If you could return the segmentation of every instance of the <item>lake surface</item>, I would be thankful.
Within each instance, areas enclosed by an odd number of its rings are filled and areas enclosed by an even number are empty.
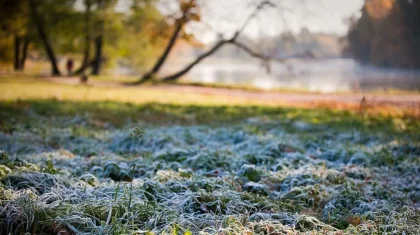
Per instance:
[[[278,64],[272,64],[271,69],[271,74],[267,73],[265,68],[262,64],[254,63],[213,63],[207,62],[199,65],[192,70],[184,80],[190,82],[213,83],[221,84],[250,86],[265,89],[294,89],[314,91],[327,93],[341,91],[365,91],[394,89],[403,90],[420,90],[420,70],[389,69],[366,66],[362,66],[351,59],[343,59],[335,59],[295,61],[288,62],[288,65]],[[172,71],[175,67],[170,66]]]

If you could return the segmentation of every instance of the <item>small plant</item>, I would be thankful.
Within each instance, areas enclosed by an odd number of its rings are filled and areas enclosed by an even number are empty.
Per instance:
[[[9,159],[7,154],[2,148],[0,151],[0,161],[8,161]]]
[[[137,166],[134,160],[136,157],[136,152],[133,151],[132,153],[128,153],[123,156],[124,158],[132,161],[130,166],[126,172],[121,175],[126,176],[131,180],[127,180],[125,181],[130,181],[129,195],[128,210],[131,211],[132,196],[133,184],[134,174]],[[130,135],[131,139],[134,141],[134,145],[135,147],[138,143],[139,139],[143,137],[144,133],[140,128],[136,127],[137,128],[134,128]],[[118,197],[118,194],[120,186],[121,180],[120,180],[117,187],[114,201],[116,201]],[[124,178],[119,178],[122,179]]]
[[[0,151],[0,165],[3,165],[8,166],[12,163],[11,162],[7,153],[2,149]]]
[[[247,180],[257,182],[261,180],[262,176],[261,177],[261,172],[257,169],[255,165],[244,164],[240,169],[238,173],[238,176],[243,177],[245,177]]]
[[[51,174],[58,174],[59,172],[60,171],[56,168],[55,168],[53,163],[51,159],[50,159],[46,161],[46,165],[43,169],[42,167],[42,172],[48,173]]]

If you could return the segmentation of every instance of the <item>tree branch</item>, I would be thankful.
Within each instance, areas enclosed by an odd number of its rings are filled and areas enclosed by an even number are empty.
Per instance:
[[[188,15],[190,12],[191,8],[186,8],[183,12],[181,17],[174,22],[176,22],[176,26],[174,31],[170,38],[166,47],[162,54],[156,62],[152,69],[143,76],[137,83],[140,84],[152,79],[153,79],[154,75],[158,73],[160,69],[163,65],[168,57],[177,40],[182,29],[187,21]],[[190,0],[191,2],[194,0]]]
[[[229,43],[234,45],[238,47],[246,52],[250,55],[257,58],[261,59],[265,62],[272,60],[283,62],[283,59],[279,58],[272,58],[268,56],[258,53],[254,51],[250,48],[243,44],[237,41],[237,39],[247,26],[250,22],[253,19],[257,16],[258,12],[268,6],[275,7],[275,5],[269,0],[265,0],[258,4],[254,10],[246,19],[242,25],[233,35],[230,39],[220,39],[214,46],[204,53],[199,56],[193,61],[183,69],[173,74],[163,78],[162,81],[166,82],[169,81],[174,81],[187,73],[195,66],[201,62],[201,61],[210,56],[218,50],[224,45]],[[140,83],[141,83],[145,80],[143,79]]]
[[[272,7],[276,7],[274,6],[276,5],[269,0],[264,0],[266,1],[263,1],[259,4],[257,6],[254,10],[246,19],[242,25],[236,32],[237,35],[241,34],[246,27],[247,27],[251,20],[252,20],[258,15],[259,11],[263,9],[268,6]]]
[[[209,50],[203,54],[198,57],[192,62],[190,64],[180,71],[176,73],[166,77],[161,80],[164,81],[172,81],[176,80],[180,77],[189,72],[192,68],[198,64],[203,60],[211,55],[215,52],[221,47],[225,44],[229,42],[228,40],[222,40],[217,43]]]
[[[237,41],[230,41],[231,44],[234,45],[242,50],[251,56],[262,60],[266,62],[270,61],[274,61],[281,62],[281,63],[285,62],[286,58],[284,58],[274,57],[259,53],[253,50],[249,47],[244,44]]]

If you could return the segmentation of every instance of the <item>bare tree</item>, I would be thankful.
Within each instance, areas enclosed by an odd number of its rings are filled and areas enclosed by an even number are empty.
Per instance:
[[[29,6],[32,16],[35,25],[38,32],[40,38],[45,48],[46,52],[51,64],[52,70],[52,75],[61,75],[60,71],[59,70],[56,57],[49,39],[45,30],[44,24],[37,10],[37,8],[35,0],[29,0]]]
[[[201,61],[210,56],[218,50],[223,46],[227,44],[231,44],[239,48],[251,56],[262,60],[263,62],[268,64],[268,62],[273,60],[281,62],[284,62],[284,59],[272,57],[261,53],[259,53],[246,45],[238,41],[238,38],[253,19],[257,16],[259,12],[266,8],[271,7],[277,7],[271,0],[264,0],[259,3],[255,8],[251,14],[247,17],[241,27],[236,30],[231,38],[225,39],[222,37],[207,51],[200,55],[193,61],[184,68],[179,71],[172,74],[161,79],[163,81],[174,81],[178,79],[182,76],[189,72],[192,68],[201,62]],[[179,32],[187,21],[183,20],[176,21],[176,27],[174,32],[163,54],[158,61],[151,71],[145,74],[142,79],[137,82],[139,84],[154,78],[153,77],[159,72],[159,70],[165,61],[174,44],[178,37]],[[188,9],[184,9],[182,18],[188,13]]]
[[[154,78],[161,68],[167,59],[176,42],[179,37],[182,30],[186,23],[192,18],[196,17],[198,13],[193,10],[198,7],[197,6],[196,0],[192,0],[184,1],[181,0],[180,5],[181,6],[182,14],[180,18],[175,19],[175,27],[173,32],[162,54],[158,59],[155,64],[150,71],[145,74],[139,82],[140,83],[147,81]]]

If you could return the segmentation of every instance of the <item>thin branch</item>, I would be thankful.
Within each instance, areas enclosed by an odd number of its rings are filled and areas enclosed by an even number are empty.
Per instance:
[[[257,16],[258,12],[264,8],[264,7],[269,6],[274,7],[275,5],[271,1],[267,0],[260,3],[255,9],[246,19],[243,24],[234,34],[231,38],[227,40],[225,39],[221,39],[209,50],[203,54],[198,57],[192,62],[180,71],[174,74],[168,76],[162,79],[162,81],[173,81],[177,79],[187,73],[195,66],[201,62],[201,61],[210,56],[218,50],[225,44],[230,43],[235,45],[244,50],[249,54],[255,57],[262,59],[266,62],[269,61],[270,58],[264,55],[259,54],[255,52],[248,47],[236,41],[239,36],[250,22],[253,19]],[[276,59],[279,61],[281,59]]]
[[[274,61],[281,62],[281,63],[285,62],[285,58],[272,57],[261,53],[259,53],[253,50],[249,47],[242,43],[237,41],[229,41],[229,42],[242,50],[251,56],[262,60],[265,61]]]
[[[214,46],[204,53],[199,56],[193,61],[183,69],[177,72],[162,79],[162,81],[172,81],[176,80],[180,77],[187,73],[195,66],[201,62],[201,61],[210,56],[218,50],[224,45],[229,43],[234,45],[238,47],[246,52],[252,56],[260,59],[267,63],[272,60],[278,61],[280,62],[284,62],[284,59],[280,58],[275,58],[262,54],[256,52],[247,46],[237,41],[237,39],[239,36],[253,19],[256,17],[261,10],[268,6],[275,7],[275,6],[270,0],[266,0],[257,5],[253,12],[247,17],[243,24],[238,30],[234,32],[233,36],[229,39],[225,39],[221,38]]]
[[[231,41],[229,40],[222,40],[217,43],[209,50],[203,54],[198,57],[186,67],[180,71],[176,73],[166,77],[161,80],[164,81],[173,81],[177,79],[190,71],[194,66],[198,64],[203,60],[211,55],[215,52],[225,44]]]
[[[247,27],[251,20],[252,20],[257,16],[259,11],[266,7],[266,6],[275,7],[275,4],[270,1],[271,0],[266,0],[257,5],[257,6],[251,14],[246,19],[242,25],[236,32],[238,35],[243,32],[243,30]]]

